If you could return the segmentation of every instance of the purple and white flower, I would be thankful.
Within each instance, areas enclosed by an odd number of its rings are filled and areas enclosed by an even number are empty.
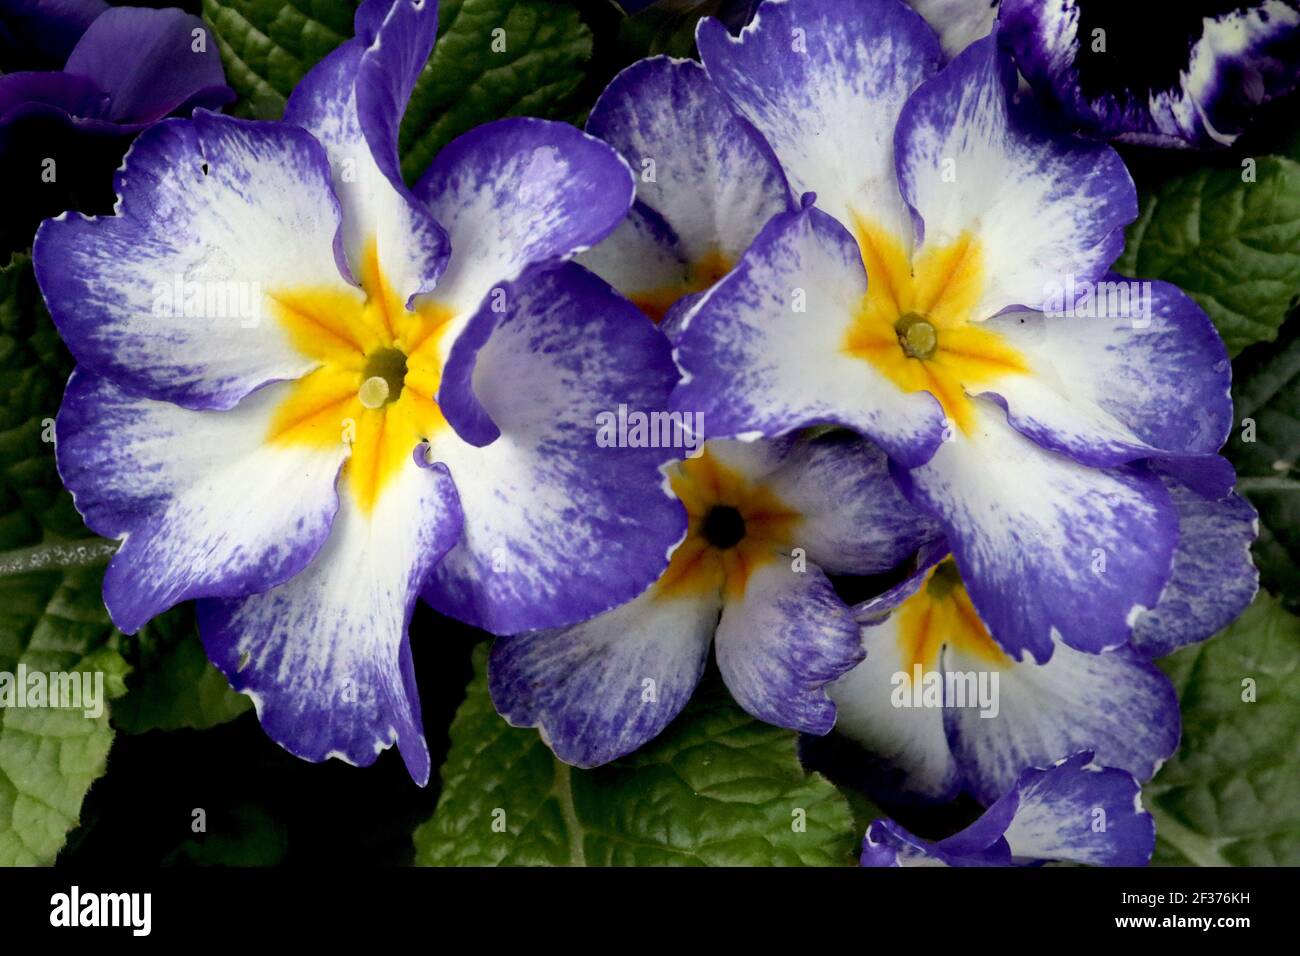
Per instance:
[[[940,521],[979,615],[1007,655],[1046,663],[1058,644],[1092,653],[1124,645],[1141,613],[1155,606],[1170,577],[1179,534],[1176,503],[1149,461],[1156,461],[1210,500],[1224,497],[1234,482],[1231,466],[1216,455],[1231,426],[1230,368],[1224,347],[1208,318],[1187,296],[1163,282],[1134,286],[1109,273],[1137,207],[1134,186],[1118,155],[1108,146],[1052,135],[1008,102],[1014,71],[993,35],[975,42],[944,68],[938,39],[918,14],[898,0],[843,4],[820,0],[770,0],[738,38],[703,20],[697,38],[708,77],[768,140],[803,208],[774,216],[729,274],[692,306],[674,343],[684,378],[674,393],[673,408],[704,414],[715,437],[773,437],[817,423],[852,427],[885,449],[907,499]]]
[[[889,571],[935,534],[934,525],[907,505],[889,479],[884,454],[868,443],[844,431],[817,436],[799,435],[768,442],[709,441],[700,456],[670,466],[670,484],[689,515],[689,529],[664,574],[649,590],[626,605],[574,627],[498,638],[490,657],[489,686],[497,710],[514,726],[535,726],[560,760],[582,767],[595,766],[631,752],[658,734],[681,711],[702,676],[712,644],[723,680],[741,707],[760,720],[818,735],[830,731],[837,711],[825,688],[863,658],[856,621],[829,582],[827,574],[869,574]]]
[[[945,866],[962,867],[1030,865],[1052,861],[1107,866],[1143,866],[1149,861],[1155,846],[1155,826],[1151,815],[1142,808],[1140,786],[1130,773],[1093,763],[1093,753],[1079,752],[1044,768],[1027,768],[1014,783],[977,821],[953,836],[934,842],[919,838],[891,820],[875,820],[864,838],[860,861],[863,866],[880,867],[911,866]]]
[[[858,745],[853,749],[803,740],[805,760],[830,767],[882,802],[943,802],[965,792],[987,805],[1010,788],[1023,768],[1047,764],[1061,754],[1090,749],[1104,765],[1123,769],[1145,783],[1176,750],[1180,731],[1179,705],[1172,683],[1149,660],[1213,635],[1244,610],[1257,590],[1258,576],[1248,552],[1258,524],[1253,508],[1236,494],[1212,503],[1165,475],[1178,509],[1180,532],[1175,573],[1156,606],[1137,619],[1132,644],[1089,654],[1058,642],[1047,662],[1014,661],[993,641],[943,543],[925,549],[916,572],[892,590],[857,607],[865,660],[827,689],[839,716],[834,732]]]
[[[655,448],[599,449],[593,423],[605,408],[661,408],[675,377],[667,343],[649,321],[593,274],[564,260],[604,239],[626,215],[634,190],[627,164],[607,145],[564,124],[512,118],[479,127],[447,145],[412,191],[398,173],[397,132],[404,106],[435,41],[435,0],[365,0],[356,12],[356,34],[308,73],[290,99],[284,122],[245,122],[206,112],[156,125],[138,139],[117,179],[117,216],[49,220],[37,235],[34,266],[54,320],[78,363],[57,422],[59,468],[90,528],[123,543],[105,574],[104,598],[115,623],[128,633],[181,600],[195,599],[207,653],[237,689],[253,697],[266,732],[298,756],[367,764],[395,741],[416,782],[430,777],[406,628],[418,594],[446,613],[498,633],[570,625],[634,598],[661,574],[686,522],[658,470],[671,454]]]

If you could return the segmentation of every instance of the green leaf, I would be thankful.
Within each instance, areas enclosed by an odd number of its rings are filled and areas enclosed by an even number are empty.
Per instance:
[[[1260,535],[1253,549],[1264,587],[1276,593],[1292,607],[1300,605],[1300,319],[1293,319],[1284,329],[1277,346],[1256,346],[1234,363],[1234,401],[1236,424],[1226,451],[1239,475],[1238,490],[1247,496],[1260,514]]]
[[[17,256],[0,273],[0,551],[26,548],[47,541],[88,535],[57,475],[54,453],[53,424],[72,365],[43,304],[28,256]]]
[[[113,734],[106,701],[121,696],[128,667],[117,647],[122,636],[112,627],[100,598],[100,572],[85,568],[0,578],[0,672],[16,676],[22,666],[27,673],[74,672],[103,676],[99,712],[86,717],[86,706],[65,708],[8,706],[0,709],[0,866],[51,864],[70,829],[77,823],[83,799],[93,781],[103,774]]]
[[[844,797],[821,776],[804,773],[795,755],[795,734],[753,720],[736,707],[718,681],[705,681],[684,713],[656,741],[631,756],[594,771],[573,769],[555,759],[534,730],[510,728],[493,710],[486,685],[486,645],[475,648],[475,674],[450,729],[451,749],[442,770],[443,789],[435,815],[415,832],[416,863],[432,865],[842,865],[853,863],[857,842],[852,814]]]
[[[591,33],[572,4],[545,0],[443,0],[440,9],[439,40],[415,87],[401,128],[400,145],[404,173],[410,181],[421,175],[441,146],[476,125],[506,116],[527,115],[555,118],[567,115],[592,50]],[[304,74],[337,46],[353,36],[354,0],[203,0],[203,14],[214,28],[228,82],[241,95],[233,114],[258,119],[277,119],[282,115],[287,98]]]
[[[280,119],[288,96],[305,73],[331,51],[353,35],[354,2],[350,0],[202,0],[203,17],[213,26],[227,79],[240,98],[233,112],[246,118]]]
[[[132,640],[133,670],[128,694],[114,705],[113,722],[116,728],[128,733],[142,733],[152,730],[205,729],[233,720],[251,708],[251,699],[232,690],[224,676],[209,662],[197,632],[192,605],[183,605],[154,620]]]
[[[1233,356],[1252,343],[1273,340],[1300,288],[1300,163],[1283,157],[1269,156],[1258,159],[1254,182],[1243,182],[1244,169],[1200,170],[1164,181],[1155,191],[1142,197],[1140,216],[1128,229],[1126,249],[1115,269],[1140,279],[1159,279],[1172,282],[1191,294],[1211,317]]]
[[[1183,739],[1178,753],[1144,789],[1144,802],[1156,818],[1158,838],[1156,862],[1186,865],[1300,865],[1300,620],[1263,593],[1239,620],[1209,642],[1182,649],[1161,663],[1179,692],[1183,718]]]
[[[442,0],[438,42],[415,87],[401,127],[400,140],[403,173],[409,181],[421,175],[441,148],[461,133],[485,122],[508,116],[564,117],[571,109],[571,99],[583,79],[582,67],[592,55],[592,34],[572,5],[541,0]]]

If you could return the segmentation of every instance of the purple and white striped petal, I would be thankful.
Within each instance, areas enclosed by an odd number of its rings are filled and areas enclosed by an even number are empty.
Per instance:
[[[703,414],[710,437],[774,437],[811,424],[837,424],[857,431],[874,440],[894,459],[913,466],[928,460],[942,439],[945,419],[940,405],[929,393],[903,393],[872,365],[845,352],[844,344],[868,284],[857,243],[839,223],[809,204],[798,212],[777,215],[768,223],[735,269],[695,305],[675,339],[675,356],[685,375],[671,399],[674,410]]]
[[[467,529],[462,540],[439,565],[424,594],[438,610],[498,634],[570,625],[632,600],[660,575],[685,529],[685,513],[668,492],[659,466],[680,456],[679,449],[649,447],[600,447],[600,414],[617,415],[620,404],[632,411],[662,411],[676,374],[667,341],[640,312],[591,273],[570,263],[528,275],[509,286],[505,311],[484,324],[486,341],[475,345],[476,325],[469,326],[454,348],[445,375],[472,389],[501,433],[493,443],[478,448],[447,432],[433,440],[433,460],[447,463],[460,495]]]
[[[974,604],[993,637],[1011,657],[1046,662],[1054,652],[1056,634],[1068,646],[1093,654],[1126,643],[1137,616],[1155,605],[1170,575],[1177,535],[1177,514],[1162,482],[1140,465],[1105,470],[1089,468],[1038,446],[1011,429],[1000,407],[983,399],[973,399],[975,425],[971,435],[954,434],[927,464],[910,471],[894,470],[907,498],[940,519]]]
[[[630,753],[655,737],[682,711],[703,674],[721,606],[717,595],[670,597],[653,588],[629,603],[576,626],[498,638],[491,651],[489,685],[495,709],[513,726],[537,727],[543,739],[561,761],[580,767],[595,767]]]
[[[278,291],[312,287],[362,299],[340,276],[333,249],[340,220],[325,155],[313,137],[287,124],[247,122],[200,111],[192,120],[163,121],[138,138],[115,182],[121,199],[116,217],[89,218],[73,213],[44,223],[35,237],[34,267],[54,322],[78,363],[141,395],[194,408],[228,408],[268,381],[300,377],[318,363],[296,347],[286,327],[274,318]]]
[[[755,718],[777,725],[819,735],[828,733],[835,722],[836,709],[826,686],[863,660],[857,624],[820,569],[812,565],[798,570],[787,556],[779,556],[750,573],[742,598],[726,602],[716,634],[716,657],[724,681],[738,704]]]
[[[910,97],[900,116],[895,138],[896,163],[901,191],[913,213],[921,248],[943,248],[972,236],[983,284],[971,316],[978,322],[1014,305],[1035,308],[1052,286],[1062,287],[1070,277],[1077,283],[1101,280],[1123,247],[1125,225],[1137,217],[1136,189],[1121,159],[1110,147],[1076,141],[1040,130],[1022,111],[1014,114],[1007,100],[1013,89],[1015,69],[998,48],[996,35],[974,43]]]
[[[305,568],[326,537],[339,504],[334,485],[347,447],[277,446],[266,441],[274,415],[290,386],[269,385],[226,412],[199,412],[131,395],[110,381],[79,368],[72,376],[56,423],[58,464],[61,476],[90,528],[104,537],[125,539],[105,573],[104,598],[111,617],[121,630],[132,634],[157,613],[190,598],[237,595],[277,585]]]
[[[708,263],[720,268],[735,263],[771,216],[792,206],[783,174],[767,146],[748,123],[733,113],[726,98],[713,86],[698,62],[655,57],[634,63],[613,79],[591,111],[586,130],[612,145],[633,166],[639,207],[647,207],[654,215],[626,224],[579,260],[636,302],[683,288],[694,292]],[[668,269],[644,269],[645,262],[672,262]]]
[[[460,535],[462,519],[454,486],[444,467],[416,463],[425,450],[422,445],[368,515],[346,494],[328,539],[308,568],[282,585],[247,597],[199,602],[198,625],[207,654],[236,690],[252,696],[265,732],[296,756],[317,762],[334,756],[360,766],[372,764],[380,752],[396,742],[412,778],[422,787],[429,781],[430,759],[423,733],[407,630],[421,582]]]
[[[1092,655],[1059,644],[1046,664],[1024,662],[998,667],[958,646],[949,646],[942,657],[942,672],[969,680],[990,669],[997,673],[996,709],[991,712],[958,700],[947,700],[943,716],[949,744],[961,770],[965,790],[987,806],[1012,787],[1025,767],[1045,765],[1057,755],[1084,749],[1093,750],[1099,763],[1127,771],[1140,781],[1148,781],[1179,745],[1180,719],[1177,696],[1168,677],[1127,646]]]
[[[1259,531],[1258,516],[1251,504],[1234,493],[1219,500],[1204,497],[1163,471],[1158,471],[1169,491],[1178,514],[1179,540],[1174,556],[1172,575],[1157,604],[1137,619],[1132,636],[1133,647],[1148,657],[1162,657],[1185,645],[1211,637],[1232,622],[1250,604],[1258,590],[1259,574],[1251,558],[1251,546]]]
[[[982,386],[1003,404],[1013,427],[1042,446],[1063,453],[1086,465],[1105,467],[1159,454],[1193,457],[1216,454],[1232,428],[1231,369],[1225,346],[1208,317],[1188,296],[1167,283],[1130,280],[1112,275],[1099,284],[1065,290],[1059,312],[1011,312],[990,319],[983,324],[1021,354],[1031,372],[1004,375]]]
[[[732,37],[721,22],[711,18],[700,21],[696,40],[710,79],[771,144],[796,195],[816,191],[820,207],[850,228],[856,216],[870,216],[894,236],[910,236],[910,223],[898,190],[893,167],[894,128],[908,95],[937,70],[942,54],[932,29],[900,0],[779,0],[768,0],[738,37]]]
[[[481,125],[457,138],[440,152],[415,188],[417,197],[447,229],[453,254],[432,298],[454,311],[458,326],[488,322],[502,313],[508,283],[520,277],[530,266],[561,261],[605,238],[628,213],[635,191],[628,165],[608,145],[564,123],[528,118],[512,118]],[[478,433],[457,414],[456,404],[444,388],[445,412],[466,440],[481,443],[492,440],[492,433]],[[458,338],[455,332],[442,336],[449,348]]]
[[[436,40],[438,0],[365,0],[355,16],[357,35],[334,50],[305,75],[289,98],[283,120],[309,130],[328,152],[334,187],[343,211],[340,253],[352,278],[361,282],[372,247],[377,264],[403,303],[433,289],[447,262],[450,246],[444,229],[405,186],[398,167],[396,134],[411,90]]]

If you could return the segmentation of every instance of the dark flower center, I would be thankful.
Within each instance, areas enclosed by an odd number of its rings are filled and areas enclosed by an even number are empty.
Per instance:
[[[402,351],[391,347],[377,350],[369,356],[365,368],[361,396],[362,403],[371,408],[381,407],[397,400],[401,394],[407,369],[406,355]]]
[[[734,547],[744,538],[746,531],[745,519],[734,506],[718,505],[711,508],[704,521],[702,533],[707,542],[714,547],[723,550]]]
[[[931,357],[936,350],[938,338],[935,326],[923,316],[917,313],[909,312],[900,317],[894,325],[900,346],[909,357],[923,360]]]

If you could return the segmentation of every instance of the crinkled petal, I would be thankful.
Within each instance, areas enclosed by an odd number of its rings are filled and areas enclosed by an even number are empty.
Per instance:
[[[908,95],[937,70],[942,54],[935,34],[915,12],[898,0],[796,0],[762,4],[753,22],[734,38],[718,20],[702,19],[697,30],[697,45],[710,78],[770,143],[797,195],[815,190],[820,206],[846,226],[852,226],[855,214],[875,218],[891,235],[910,236],[910,223],[899,193],[892,163],[894,127]]]
[[[987,806],[1013,786],[1024,767],[1046,765],[1058,755],[1086,748],[1094,751],[1100,764],[1128,771],[1141,781],[1147,781],[1178,746],[1180,722],[1177,696],[1167,676],[1126,646],[1093,655],[1060,645],[1048,662],[1040,665],[1029,662],[994,665],[955,644],[944,651],[942,668],[950,681],[997,678],[993,708],[981,708],[981,701],[946,699],[944,717],[949,742],[962,771],[966,790]]]
[[[988,320],[983,326],[997,333],[1023,357],[1030,370],[993,379],[982,386],[1005,405],[1012,426],[1041,445],[1089,465],[1105,467],[1156,454],[1212,455],[1222,446],[1232,426],[1231,368],[1224,345],[1206,314],[1190,298],[1168,283],[1142,282],[1112,276],[1087,294],[1095,300],[1090,306],[1071,295],[1059,313],[1012,312]]]
[[[72,375],[56,425],[59,472],[91,530],[106,537],[125,539],[105,574],[103,597],[117,627],[132,634],[155,615],[188,598],[241,595],[276,585],[302,570],[325,540],[339,503],[334,485],[345,451],[342,441],[336,448],[276,446],[266,439],[288,385],[267,386],[230,411],[195,411],[131,395],[106,379],[80,369]]]
[[[198,606],[199,630],[209,656],[236,690],[251,695],[266,733],[295,755],[315,762],[336,756],[356,765],[367,765],[395,741],[412,777],[421,787],[429,781],[430,759],[423,733],[407,630],[421,581],[457,538],[462,524],[453,481],[442,466],[420,467],[413,458],[367,516],[349,495],[344,495],[332,531],[312,563],[298,575],[271,590],[239,599],[201,601]]]
[[[311,288],[360,299],[360,293],[342,281],[332,249],[340,218],[324,153],[310,135],[288,124],[241,121],[201,112],[191,120],[164,121],[138,138],[116,179],[119,215],[92,219],[73,213],[44,223],[35,238],[34,268],[55,324],[78,362],[139,394],[195,408],[229,408],[267,381],[298,378],[318,362],[296,346],[289,329],[278,318],[277,296],[288,290]]]
[[[943,248],[972,237],[971,251],[983,280],[971,317],[979,321],[1015,305],[1035,307],[1052,283],[1063,286],[1068,276],[1079,282],[1101,279],[1124,246],[1124,226],[1137,216],[1136,189],[1120,157],[1108,146],[1074,140],[1040,130],[1026,114],[1013,115],[1008,102],[1015,70],[998,49],[996,35],[973,43],[909,99],[899,120],[894,146],[901,191],[914,213],[923,248]]]
[[[909,471],[894,471],[910,501],[940,518],[973,602],[993,637],[1013,658],[1046,662],[1052,655],[1056,633],[1069,646],[1092,653],[1126,643],[1137,615],[1155,604],[1170,574],[1177,533],[1177,514],[1162,482],[1141,465],[1104,470],[1089,468],[1035,445],[1010,427],[1002,410],[989,401],[973,400],[975,425],[970,435],[954,434],[926,465]]]
[[[226,85],[216,38],[200,18],[177,9],[111,8],[93,21],[69,56],[63,72],[90,80],[109,95],[109,111],[105,118],[120,124],[148,123],[183,109],[187,104],[215,108],[234,99],[236,93]],[[203,48],[196,50],[195,30],[203,33]]]
[[[776,216],[766,226],[734,270],[696,304],[675,339],[675,356],[685,375],[672,400],[674,409],[703,415],[709,437],[756,436],[773,437],[807,425],[830,423],[852,428],[872,439],[894,459],[913,466],[928,460],[943,437],[942,406],[927,392],[903,393],[871,364],[847,353],[843,347],[868,284],[857,244],[844,228],[813,206],[800,211]]]
[[[685,533],[685,513],[668,492],[659,466],[681,454],[673,449],[599,446],[600,414],[616,415],[621,403],[631,410],[662,411],[675,376],[667,341],[640,312],[591,273],[571,263],[530,275],[510,286],[505,313],[493,317],[487,340],[473,351],[472,376],[464,376],[502,433],[492,444],[477,448],[448,433],[434,440],[433,459],[446,462],[456,480],[466,519],[465,537],[439,566],[425,597],[442,612],[499,634],[570,625],[632,600],[663,572],[669,552]],[[454,352],[446,374],[454,377],[458,360]],[[473,326],[462,335],[458,350],[473,333]]]
[[[681,597],[662,595],[654,587],[627,604],[571,628],[541,631],[496,639],[490,659],[489,684],[495,708],[513,726],[536,727],[559,759],[578,767],[594,767],[630,753],[658,735],[683,709],[703,674],[720,607],[718,595]]]
[[[1259,574],[1251,557],[1251,546],[1259,531],[1258,515],[1249,502],[1233,493],[1219,501],[1202,496],[1166,473],[1161,473],[1178,513],[1179,537],[1170,579],[1154,608],[1138,617],[1132,636],[1133,646],[1149,657],[1162,657],[1187,644],[1209,638],[1231,623],[1251,603],[1259,587]]]
[[[691,285],[691,269],[712,259],[725,266],[735,262],[771,216],[791,207],[784,176],[767,146],[748,123],[733,114],[725,97],[712,85],[700,64],[660,56],[636,62],[613,79],[591,111],[586,131],[613,145],[633,167],[638,201],[656,212],[668,230],[624,229],[619,244],[640,238],[677,262],[677,269],[666,284],[658,274],[639,275],[643,254],[607,276],[600,267],[610,261],[595,249],[587,265],[634,300]]]
[[[727,600],[716,634],[716,656],[722,676],[733,697],[750,715],[772,724],[815,734],[829,733],[835,721],[836,707],[825,688],[863,659],[857,625],[821,570],[810,564],[798,571],[786,555],[775,555],[771,561],[751,571],[742,598]]]

